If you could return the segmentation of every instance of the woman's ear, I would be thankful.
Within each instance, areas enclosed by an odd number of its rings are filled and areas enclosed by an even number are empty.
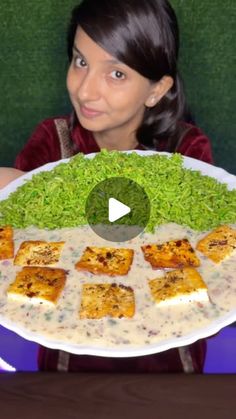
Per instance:
[[[162,98],[172,87],[174,82],[172,77],[168,76],[163,76],[159,81],[152,86],[150,95],[149,96],[145,103],[146,107],[154,107]]]

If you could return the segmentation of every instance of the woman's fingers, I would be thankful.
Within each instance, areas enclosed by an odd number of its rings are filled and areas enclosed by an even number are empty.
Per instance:
[[[21,176],[26,172],[24,172],[14,168],[10,168],[0,167],[0,190],[12,181]]]

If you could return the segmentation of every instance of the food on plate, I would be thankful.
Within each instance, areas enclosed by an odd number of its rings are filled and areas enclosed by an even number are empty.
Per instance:
[[[94,274],[106,274],[111,276],[120,275],[126,275],[130,269],[133,260],[133,256],[134,252],[132,249],[119,248],[103,247],[86,247],[86,248],[80,260],[76,263],[75,268],[78,270],[82,270],[90,272]]]
[[[236,222],[236,190],[229,191],[227,184],[222,184],[212,177],[203,175],[198,171],[183,167],[184,157],[177,153],[170,156],[160,154],[146,155],[140,155],[135,152],[128,154],[117,151],[102,150],[91,159],[80,153],[72,158],[66,163],[62,162],[49,171],[45,171],[35,174],[6,199],[0,202],[0,224],[9,224],[18,228],[24,228],[32,225],[44,229],[75,227],[87,225],[86,208],[87,199],[92,189],[100,182],[111,177],[121,176],[133,180],[143,187],[147,194],[151,205],[151,213],[149,221],[146,227],[146,232],[153,232],[156,226],[172,222],[189,227],[198,231],[203,231],[212,229],[223,223],[227,224]],[[101,206],[99,200],[94,204],[94,224],[101,219]],[[123,220],[129,225],[135,225],[131,216]],[[119,199],[122,203],[122,190]],[[137,213],[137,226],[140,221]]]
[[[235,182],[224,184],[209,176],[205,176],[198,171],[185,168],[190,166],[192,161],[177,154],[169,156],[161,154],[140,156],[134,152],[128,154],[104,151],[94,157],[78,154],[67,162],[53,163],[41,169],[41,173],[24,175],[21,185],[5,199],[9,189],[0,193],[4,199],[0,203],[0,224],[15,227],[14,236],[16,252],[24,241],[41,240],[48,242],[65,242],[63,253],[56,266],[32,266],[38,258],[32,258],[31,249],[28,254],[18,254],[15,260],[0,261],[0,318],[16,326],[17,330],[29,332],[33,336],[38,335],[40,344],[60,342],[60,349],[84,354],[88,349],[94,353],[100,347],[105,354],[108,348],[114,351],[132,351],[142,347],[154,347],[156,352],[163,349],[162,343],[168,341],[172,345],[186,344],[186,336],[202,336],[202,330],[212,333],[214,323],[221,324],[230,312],[235,316],[235,255],[220,266],[213,265],[202,252],[196,250],[196,244],[206,233],[222,224],[233,225],[236,221],[236,190],[229,190]],[[150,200],[151,212],[146,229],[140,235],[125,243],[107,243],[88,226],[86,210],[86,204],[89,193],[102,180],[122,176],[141,184]],[[108,208],[102,209],[100,203],[105,197],[102,193],[94,203],[94,225],[103,213],[108,220]],[[117,254],[113,255],[110,246],[121,253],[120,247],[127,248],[118,263]],[[214,174],[207,166],[195,162],[193,166]],[[157,267],[173,271],[152,271]],[[134,226],[133,222],[127,217],[127,226]],[[44,261],[45,253],[41,260],[48,265],[50,261]],[[51,275],[61,271],[61,275]],[[13,183],[12,190],[18,185]],[[175,246],[169,246],[175,240]]]
[[[130,318],[134,316],[135,310],[135,302],[133,288],[113,283],[111,284],[103,283],[97,284],[87,283],[83,285],[82,292],[82,296],[80,310],[79,314],[81,319],[99,319],[106,316],[118,318],[124,318],[122,317]]]
[[[17,274],[23,267],[14,264],[12,260],[0,261],[0,321],[7,325],[12,324],[16,332],[30,337],[37,340],[42,345],[54,346],[56,341],[60,349],[75,353],[88,353],[101,354],[112,356],[113,352],[120,355],[126,351],[136,355],[140,354],[140,348],[144,348],[144,354],[149,353],[150,348],[155,348],[156,352],[163,350],[166,341],[171,342],[171,347],[188,343],[188,336],[199,338],[216,332],[215,325],[220,327],[230,320],[235,322],[236,310],[235,276],[236,266],[236,253],[223,264],[214,264],[201,253],[196,250],[196,243],[208,233],[204,232],[199,233],[195,231],[177,224],[171,223],[160,226],[155,231],[155,235],[148,233],[143,233],[125,243],[107,243],[92,230],[90,226],[42,231],[34,227],[23,229],[14,229],[14,237],[16,253],[22,242],[34,239],[43,240],[50,242],[65,242],[59,263],[55,266],[50,266],[46,268],[61,268],[66,272],[66,284],[56,304],[40,303],[26,296],[15,301],[7,296],[7,289],[15,279]],[[158,306],[151,294],[148,280],[157,279],[164,276],[167,271],[180,269],[181,268],[153,270],[151,264],[145,261],[141,247],[149,243],[164,243],[176,239],[188,238],[201,262],[200,268],[195,268],[200,274],[206,285],[210,301],[182,303],[177,299],[177,305]],[[113,317],[108,314],[100,318],[90,318],[96,311],[92,315],[88,313],[88,317],[80,318],[83,284],[97,285],[101,283],[123,285],[132,288],[135,301],[135,309],[133,317]],[[122,248],[132,249],[134,253],[133,261],[127,276],[111,276],[104,274],[97,275],[81,270],[76,270],[75,265],[82,255],[87,246]],[[103,299],[100,306],[99,296],[96,303],[101,310],[106,308]],[[236,230],[236,224],[230,226]]]
[[[186,239],[172,240],[164,243],[158,244],[149,244],[141,247],[144,254],[145,260],[149,262],[154,269],[165,268],[178,268],[190,266],[196,267],[200,266],[200,262],[193,249],[189,241],[185,238]]]
[[[9,226],[4,226],[0,227],[0,240],[4,240],[13,239],[13,229],[12,227],[8,225]]]
[[[208,258],[212,260],[213,262],[218,263],[222,261],[227,257],[228,257],[235,251],[236,247],[236,230],[226,225],[222,225],[211,232],[198,242],[196,248],[201,252]]]
[[[205,301],[209,301],[207,287],[201,276],[196,269],[189,267],[185,268],[166,272],[163,277],[154,279],[149,281],[149,285],[151,292],[152,296],[156,303],[160,306],[164,306],[183,303],[187,303],[195,301],[201,302]]]
[[[1,227],[0,228],[0,260],[11,259],[14,257],[14,249],[13,234],[13,230],[11,226],[3,226]]]
[[[55,305],[65,285],[66,281],[66,271],[62,269],[43,267],[24,267],[21,271],[17,273],[15,281],[10,285],[7,291],[8,298],[15,300],[24,301],[29,301],[35,303],[43,302]]]
[[[40,266],[53,265],[59,261],[61,251],[63,246],[65,242],[64,241],[60,242],[50,242],[35,240],[37,241],[26,241],[22,242],[18,251],[15,257],[14,262],[15,265],[26,266]]]
[[[14,257],[14,244],[12,240],[0,240],[0,260],[11,259]]]

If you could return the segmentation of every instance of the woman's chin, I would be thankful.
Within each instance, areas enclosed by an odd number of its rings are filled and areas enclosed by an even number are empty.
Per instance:
[[[98,118],[86,118],[80,115],[77,115],[78,119],[82,127],[87,130],[93,132],[101,132],[105,130],[107,128],[100,122],[102,121],[98,121]]]

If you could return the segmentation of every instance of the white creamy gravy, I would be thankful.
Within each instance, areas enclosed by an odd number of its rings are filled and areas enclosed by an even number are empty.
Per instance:
[[[152,299],[147,281],[162,275],[163,271],[152,269],[150,264],[145,261],[140,246],[150,243],[159,243],[174,239],[188,238],[193,247],[206,233],[198,233],[177,224],[171,223],[158,227],[154,234],[145,233],[127,242],[115,243],[106,241],[99,237],[87,226],[71,229],[67,228],[58,230],[43,230],[32,228],[14,230],[15,255],[22,241],[31,240],[65,241],[60,260],[55,266],[69,271],[65,288],[55,308],[44,304],[36,304],[8,301],[6,291],[10,283],[14,281],[16,274],[22,267],[14,266],[12,261],[0,261],[0,317],[6,322],[12,322],[18,329],[32,333],[32,341],[35,334],[50,341],[56,341],[70,345],[103,348],[114,348],[121,350],[157,344],[189,334],[209,326],[217,319],[236,309],[236,254],[217,265],[204,257],[201,253],[196,252],[202,264],[198,269],[208,287],[210,302],[200,304],[196,302],[169,307],[158,307]],[[87,282],[98,283],[116,283],[130,286],[134,290],[136,307],[135,316],[131,319],[119,319],[105,318],[97,320],[79,320],[80,299],[82,284]],[[86,246],[124,247],[134,249],[134,261],[127,276],[110,277],[105,275],[95,275],[85,272],[77,272],[74,267]]]

